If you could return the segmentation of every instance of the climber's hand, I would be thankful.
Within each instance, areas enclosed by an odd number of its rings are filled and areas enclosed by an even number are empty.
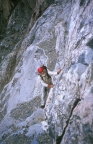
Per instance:
[[[49,84],[48,86],[49,88],[53,88],[55,86],[53,84]]]
[[[57,72],[58,75],[60,73],[62,69],[59,69]]]

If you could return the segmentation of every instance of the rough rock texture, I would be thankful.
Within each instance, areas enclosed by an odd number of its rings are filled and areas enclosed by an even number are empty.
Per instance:
[[[29,0],[22,0],[18,1],[10,0],[5,1],[0,0],[0,11],[1,15],[0,32],[1,32],[0,37],[0,144],[29,144],[33,143],[48,144],[93,144],[93,0],[72,0],[74,1],[68,0],[45,0],[35,0],[34,2]],[[50,70],[56,71],[60,68],[62,68],[62,72],[58,75],[53,78],[54,88],[51,89],[47,98],[45,108],[43,109],[40,108],[40,104],[41,100],[40,97],[42,93],[41,89],[42,87],[38,80],[37,67],[42,64],[46,65]],[[6,9],[4,8],[6,3]]]

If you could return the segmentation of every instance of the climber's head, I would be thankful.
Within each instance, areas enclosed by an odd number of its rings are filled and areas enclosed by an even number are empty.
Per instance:
[[[39,74],[43,74],[44,72],[44,66],[43,68],[42,66],[38,68],[38,72]]]

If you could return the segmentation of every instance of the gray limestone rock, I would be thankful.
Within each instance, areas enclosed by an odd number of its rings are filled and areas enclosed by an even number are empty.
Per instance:
[[[88,1],[80,0],[73,0],[75,1],[67,0],[50,0],[39,0],[31,1],[27,0],[15,1],[17,2],[11,1],[1,0],[0,4],[1,20],[4,25],[2,29],[2,24],[0,24],[0,70],[0,144],[39,144],[92,144],[93,142],[93,0],[86,0]],[[53,81],[54,87],[50,91],[48,96],[46,99],[46,104],[44,109],[40,108],[41,101],[42,87],[39,80],[37,70],[38,66],[42,65],[42,64],[46,65],[50,71],[56,71],[61,68],[62,70],[60,74],[53,77]],[[36,134],[38,137],[32,137]],[[3,6],[6,4],[7,9]]]

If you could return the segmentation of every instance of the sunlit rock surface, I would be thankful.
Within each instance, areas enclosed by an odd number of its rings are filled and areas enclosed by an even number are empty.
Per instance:
[[[93,0],[89,0],[85,1],[81,0],[76,0],[72,1],[68,0],[58,0],[52,1],[37,0],[33,2],[24,0],[13,2],[15,1],[5,1],[0,0],[0,12],[2,12],[2,16],[1,18],[2,22],[0,25],[0,70],[0,144],[32,144],[37,143],[44,144],[93,144]],[[46,65],[50,71],[56,71],[60,68],[63,69],[61,73],[53,78],[54,88],[51,89],[47,98],[45,108],[41,109],[40,105],[42,100],[40,99],[42,92],[41,90],[42,86],[38,80],[37,67],[43,64]],[[4,6],[5,2],[7,7],[6,11]]]

